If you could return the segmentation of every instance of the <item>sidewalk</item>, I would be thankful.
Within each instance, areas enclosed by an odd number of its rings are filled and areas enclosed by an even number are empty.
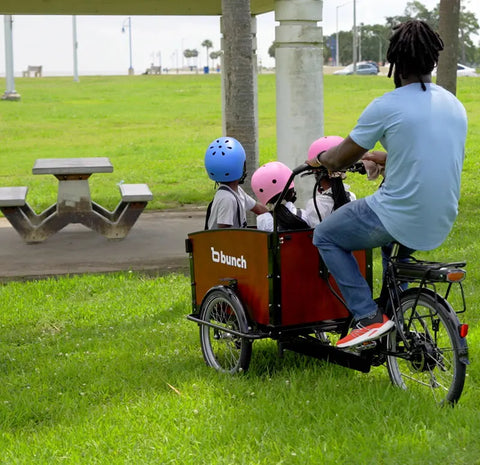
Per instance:
[[[20,236],[5,218],[0,218],[0,281],[15,279],[26,279],[67,274],[108,272],[126,270],[144,270],[168,272],[172,271],[188,272],[188,256],[185,251],[185,240],[188,233],[204,229],[205,210],[191,210],[143,212],[127,237],[118,241],[109,240],[81,225],[70,225],[39,244],[26,244]]]

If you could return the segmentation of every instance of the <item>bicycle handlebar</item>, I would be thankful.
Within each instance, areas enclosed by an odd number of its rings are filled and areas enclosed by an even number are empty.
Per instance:
[[[309,171],[306,175],[308,174],[312,174],[319,171],[328,171],[326,167],[322,166],[316,167],[312,167],[305,163],[303,163],[292,170],[294,176]],[[361,174],[366,174],[366,170],[364,164],[360,161],[359,161],[344,169],[338,170],[340,172],[355,172]]]
[[[312,170],[316,168],[313,168],[309,165],[305,163],[302,163],[304,164],[298,166],[292,170],[292,171],[295,176],[299,174],[308,170]]]
[[[294,178],[303,172],[302,176],[310,175],[322,170],[328,171],[324,166],[316,167],[312,167],[306,163],[303,163],[292,170],[292,173],[279,196],[274,206],[273,211],[276,212],[281,204],[287,193]],[[357,172],[361,174],[365,174],[366,172],[365,168],[362,162],[360,161],[355,163],[349,167],[341,171]],[[277,231],[276,224],[276,216],[274,213],[274,231]]]

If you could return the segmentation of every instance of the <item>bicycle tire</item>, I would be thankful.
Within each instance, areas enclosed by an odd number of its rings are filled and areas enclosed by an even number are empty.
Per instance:
[[[448,303],[442,297],[427,289],[411,288],[401,294],[399,317],[407,340],[411,345],[411,350],[407,350],[404,343],[395,330],[387,335],[387,347],[390,354],[396,351],[397,355],[387,355],[387,368],[392,383],[404,389],[412,389],[417,386],[430,388],[435,400],[441,403],[456,403],[460,397],[463,390],[466,373],[466,363],[461,359],[467,352],[466,340],[460,337],[458,329],[460,325],[458,318]]]
[[[233,291],[227,288],[217,288],[209,293],[202,304],[200,312],[200,319],[218,325],[217,329],[200,323],[200,339],[203,356],[207,365],[212,367],[221,372],[235,373],[247,370],[250,363],[252,347],[252,341],[248,339],[220,329],[218,327],[223,327],[227,330],[231,330],[243,333],[248,333],[248,326],[245,312],[240,301]]]

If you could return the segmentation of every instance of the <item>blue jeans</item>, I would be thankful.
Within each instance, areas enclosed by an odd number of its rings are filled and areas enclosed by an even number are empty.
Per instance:
[[[371,249],[388,244],[395,240],[386,230],[377,216],[370,208],[364,198],[345,204],[316,226],[314,232],[313,243],[318,249],[324,262],[335,279],[350,312],[356,320],[372,316],[377,312],[377,306],[372,297],[371,289],[360,271],[352,252],[356,250]]]

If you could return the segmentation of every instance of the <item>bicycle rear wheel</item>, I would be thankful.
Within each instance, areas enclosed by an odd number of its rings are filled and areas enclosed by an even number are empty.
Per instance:
[[[460,398],[464,385],[466,370],[466,365],[461,358],[467,354],[467,345],[465,339],[460,337],[458,328],[460,324],[456,315],[448,304],[442,297],[427,289],[409,289],[401,295],[399,317],[407,343],[403,341],[397,331],[393,331],[387,335],[387,346],[390,353],[397,353],[387,357],[387,368],[392,383],[406,389],[412,389],[416,386],[425,387],[430,389],[436,401],[441,402],[455,403]]]
[[[213,327],[202,324],[200,326],[200,339],[203,356],[207,364],[219,371],[233,373],[247,370],[251,359],[252,341],[244,337],[239,336],[232,332],[247,333],[248,327],[245,312],[240,301],[232,290],[219,288],[210,293],[203,302],[199,318],[217,326]]]

